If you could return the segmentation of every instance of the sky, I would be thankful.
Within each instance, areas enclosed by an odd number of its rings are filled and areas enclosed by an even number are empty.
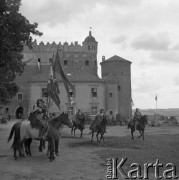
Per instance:
[[[38,22],[38,29],[43,32],[43,36],[35,38],[39,44],[42,40],[44,43],[49,42],[63,43],[66,42],[70,43],[76,41],[81,44],[88,35],[91,27],[92,34],[98,43],[98,73],[101,78],[101,71],[100,64],[103,54],[106,59],[116,55],[132,62],[131,67],[131,74],[132,96],[134,104],[133,108],[137,108],[146,109],[150,108],[155,109],[157,104],[157,109],[166,108],[179,108],[179,9],[179,0],[29,0],[22,0],[20,11],[31,23]],[[155,98],[157,94],[157,103]]]

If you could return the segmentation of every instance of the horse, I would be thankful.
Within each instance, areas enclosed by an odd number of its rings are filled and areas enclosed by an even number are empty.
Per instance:
[[[97,128],[92,128],[93,122],[90,126],[91,133],[90,131],[91,135],[92,134],[91,142],[92,144],[93,140],[94,133],[96,133],[97,143],[100,144],[102,138],[103,140],[103,145],[104,143],[104,134],[106,130],[107,118],[106,116],[103,116],[102,120],[100,124],[95,127]],[[96,116],[94,121],[97,121],[99,117],[97,116]],[[101,135],[100,140],[98,137],[99,133]]]
[[[48,122],[48,124],[47,129],[45,134],[46,138],[44,138],[48,141],[48,145],[47,156],[49,152],[50,153],[49,157],[50,161],[51,161],[55,160],[55,156],[59,156],[59,149],[58,151],[59,142],[63,125],[66,125],[70,127],[70,129],[73,125],[73,123],[71,119],[70,119],[68,114],[63,112],[63,113],[50,119]],[[26,149],[28,153],[31,153],[30,146],[32,141],[29,139],[27,139],[25,143],[25,149]]]
[[[61,129],[62,131],[63,125],[66,125],[71,128],[73,126],[73,122],[72,121],[70,117],[69,119],[69,114],[63,112],[63,113],[49,120],[48,124],[48,128],[47,132],[46,139],[48,142],[48,150],[50,153],[49,157],[50,161],[56,160],[55,159],[55,155],[58,156],[59,154],[58,145],[59,147],[60,134],[59,129]]]
[[[73,120],[73,125],[71,131],[71,135],[72,135],[74,131],[74,137],[75,135],[75,130],[78,129],[81,131],[81,136],[80,137],[82,138],[83,131],[85,128],[84,121],[85,123],[85,117],[83,113],[81,116],[77,116],[75,120]]]
[[[136,130],[138,130],[140,134],[138,137],[138,138],[143,137],[143,141],[144,139],[144,134],[145,126],[147,123],[147,119],[148,119],[147,115],[145,115],[141,117],[139,121],[139,123],[136,128]],[[133,132],[134,134],[135,128],[135,123],[130,121],[128,124],[128,130],[130,127],[131,131],[132,139],[134,139]]]
[[[12,146],[12,147],[14,151],[14,157],[16,161],[18,158],[16,154],[16,151],[19,151],[19,156],[21,157],[25,157],[24,149],[23,147],[23,143],[24,143],[26,139],[30,138],[44,139],[44,137],[46,129],[47,124],[45,122],[38,119],[37,118],[35,123],[28,120],[20,121],[21,122],[16,122],[11,129],[8,139],[8,143],[10,141],[14,134],[14,140]],[[36,116],[38,112],[34,111],[31,116],[36,117]],[[33,124],[33,129],[31,124]]]

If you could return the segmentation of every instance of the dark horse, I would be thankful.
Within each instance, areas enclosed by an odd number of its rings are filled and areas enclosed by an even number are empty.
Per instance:
[[[66,125],[71,128],[73,126],[73,122],[72,121],[69,117],[68,113],[64,113],[63,111],[63,113],[56,117],[53,117],[53,118],[49,120],[48,125],[47,136],[48,146],[48,150],[50,153],[49,159],[52,161],[55,160],[55,155],[59,156],[59,151],[58,149],[59,143],[61,132],[58,131],[63,129],[63,125]]]
[[[75,117],[77,119],[73,120],[73,125],[71,130],[71,134],[73,134],[74,131],[74,137],[75,135],[75,130],[78,129],[81,131],[81,136],[80,137],[82,138],[83,131],[85,128],[85,124],[84,126],[85,121],[85,117],[83,113],[82,115]]]
[[[104,134],[106,130],[107,118],[106,116],[103,116],[102,120],[100,124],[95,127],[97,128],[91,128],[91,127],[93,123],[91,124],[90,128],[91,132],[90,132],[92,135],[91,142],[92,144],[93,140],[94,133],[96,133],[97,143],[101,144],[100,143],[102,138],[103,140],[103,145],[104,143]],[[98,116],[96,116],[94,121],[97,121]],[[100,140],[98,137],[99,133],[101,135]]]
[[[139,121],[139,124],[137,125],[136,130],[138,130],[140,134],[138,137],[139,139],[142,135],[144,141],[144,134],[145,126],[147,123],[147,115],[145,115],[141,117]],[[135,130],[135,126],[134,122],[131,122],[131,120],[128,124],[128,130],[130,127],[131,131],[132,139],[134,139],[133,134]]]

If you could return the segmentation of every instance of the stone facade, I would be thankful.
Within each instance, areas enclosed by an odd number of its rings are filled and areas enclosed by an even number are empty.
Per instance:
[[[17,117],[21,116],[22,113],[24,117],[31,111],[33,106],[38,98],[44,98],[46,101],[45,92],[50,72],[50,61],[58,48],[61,63],[64,71],[71,83],[75,85],[76,91],[76,97],[70,105],[68,102],[67,95],[61,78],[57,73],[57,81],[59,85],[60,91],[61,110],[68,110],[72,115],[78,109],[91,115],[92,116],[100,112],[100,109],[104,109],[107,114],[118,114],[125,118],[129,118],[131,115],[131,73],[130,68],[131,62],[117,56],[114,56],[106,60],[104,56],[101,63],[101,68],[102,78],[99,78],[97,74],[97,59],[98,43],[92,35],[90,30],[89,34],[81,45],[77,42],[69,44],[66,42],[62,45],[61,43],[57,44],[54,41],[52,44],[48,43],[46,45],[42,42],[38,44],[34,41],[31,49],[25,46],[23,51],[24,57],[23,61],[26,63],[25,69],[23,74],[16,78],[16,83],[19,85],[20,89],[16,97],[13,98],[11,102],[6,108],[9,108],[9,113],[13,114]],[[60,111],[51,100],[50,107],[50,112],[56,112]]]

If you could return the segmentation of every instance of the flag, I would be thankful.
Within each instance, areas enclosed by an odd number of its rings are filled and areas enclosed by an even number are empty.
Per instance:
[[[70,88],[73,93],[74,98],[76,95],[76,93],[74,85],[71,84],[71,83],[66,76],[64,72],[61,64],[59,55],[58,50],[58,48],[56,53],[55,60],[55,61],[53,65],[53,72],[59,73],[61,76],[63,80],[64,84],[64,86],[66,90],[68,97],[69,102],[71,101],[70,98]]]
[[[49,97],[52,99],[59,109],[60,111],[60,102],[59,95],[56,90],[55,92],[54,89],[54,80],[53,79],[49,79],[47,86],[47,90],[48,96]],[[57,86],[58,86],[58,85],[56,82]]]
[[[155,100],[157,101],[157,96],[156,94]]]
[[[54,72],[53,71],[53,63],[54,55],[53,58],[51,60],[50,75],[50,77],[47,85],[47,89],[48,97],[50,97],[52,99],[59,109],[60,111],[60,101],[59,96],[60,92],[57,81],[56,81]]]

